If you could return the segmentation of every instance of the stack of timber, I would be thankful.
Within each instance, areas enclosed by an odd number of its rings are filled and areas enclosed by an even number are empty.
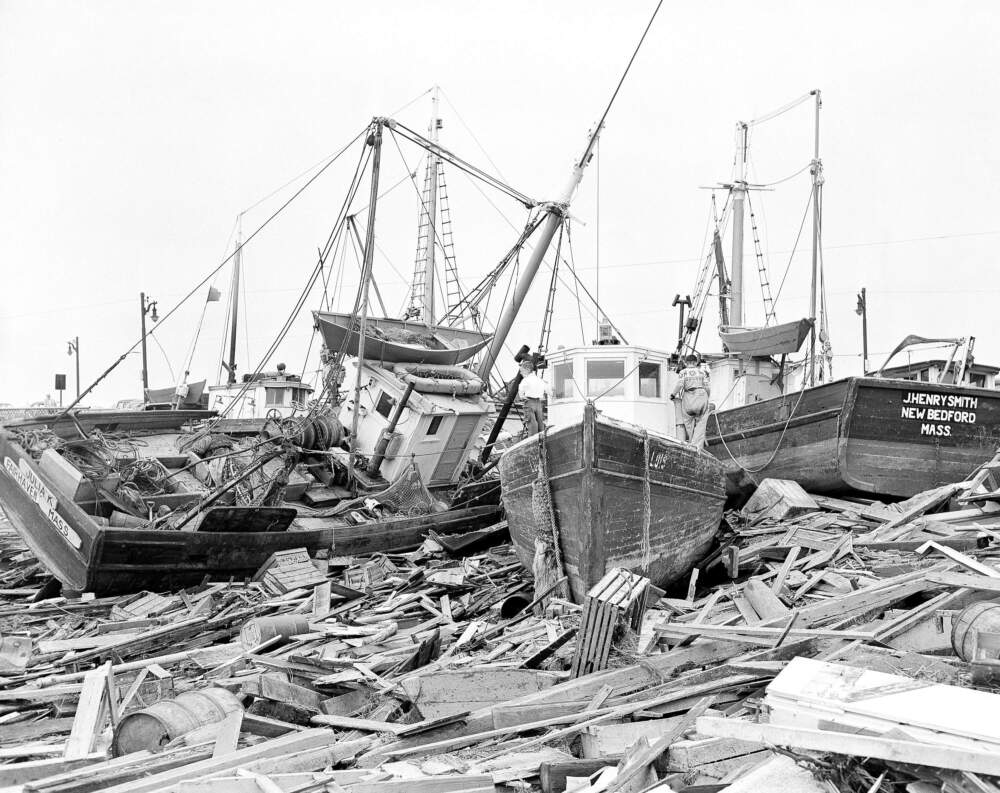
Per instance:
[[[177,591],[140,591],[115,597],[46,598],[40,580],[29,577],[3,595],[0,619],[0,788],[51,793],[170,791],[348,791],[352,793],[500,791],[804,791],[999,792],[1000,734],[990,717],[1000,700],[1000,549],[1000,507],[988,475],[891,505],[805,494],[788,482],[763,481],[744,511],[727,513],[721,543],[671,591],[662,593],[636,574],[612,569],[580,607],[556,596],[561,580],[539,593],[509,543],[483,549],[481,532],[445,545],[432,535],[411,553],[333,556],[308,562],[295,553],[242,579],[211,580]]]

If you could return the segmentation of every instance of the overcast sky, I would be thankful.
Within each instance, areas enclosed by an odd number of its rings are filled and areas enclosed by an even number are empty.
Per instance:
[[[237,214],[247,236],[303,182],[275,191],[349,142],[376,115],[393,114],[416,130],[427,127],[431,85],[442,86],[443,143],[536,199],[555,198],[606,103],[655,3],[509,2],[55,2],[0,0],[0,402],[26,404],[52,392],[53,373],[66,372],[74,389],[67,339],[80,336],[82,379],[87,385],[139,338],[139,292],[154,296],[163,314],[228,255]],[[999,9],[992,2],[794,2],[666,2],[607,122],[600,153],[600,225],[597,221],[598,170],[591,166],[573,206],[573,255],[580,277],[593,290],[600,227],[601,302],[631,342],[670,349],[677,339],[673,294],[692,291],[703,246],[711,192],[698,188],[731,178],[735,121],[752,119],[815,88],[822,89],[821,154],[825,168],[824,257],[836,376],[860,372],[860,321],[854,312],[856,290],[868,287],[872,357],[878,363],[903,335],[977,336],[977,360],[1000,364],[1000,339],[992,332],[999,289],[995,273],[998,102],[996,38]],[[286,318],[332,225],[357,155],[352,150],[245,249],[248,315],[240,341],[240,371],[250,370]],[[387,140],[378,219],[376,272],[391,314],[403,306],[416,240],[417,195],[404,175],[421,161],[420,151]],[[447,171],[458,262],[463,281],[470,286],[502,256],[526,218],[524,208],[452,171]],[[812,107],[805,105],[753,131],[751,181],[775,182],[807,166],[812,152]],[[808,173],[752,196],[773,285],[782,280],[808,195]],[[151,385],[169,385],[188,355],[203,304],[203,291],[159,329],[149,348]],[[777,306],[779,321],[807,314],[808,243],[801,241]],[[191,379],[217,378],[224,302],[209,304]],[[134,353],[85,402],[99,406],[140,394],[140,358]],[[551,345],[580,343],[580,320],[573,290],[560,290]],[[537,344],[548,273],[541,273],[511,342]],[[312,328],[305,313],[271,362],[302,370]],[[350,258],[344,262],[342,305],[350,304],[358,270]],[[760,292],[754,270],[748,278],[749,319],[760,318]],[[593,308],[583,306],[584,337],[594,335]],[[708,327],[701,346],[719,348]],[[213,282],[227,291],[228,269]]]

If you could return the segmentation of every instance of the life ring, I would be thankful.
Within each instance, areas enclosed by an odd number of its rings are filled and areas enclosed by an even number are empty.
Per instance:
[[[414,384],[414,390],[420,393],[447,394],[455,396],[460,395],[473,395],[482,393],[485,383],[475,374],[462,366],[406,363],[399,363],[392,368],[394,372],[403,382]]]

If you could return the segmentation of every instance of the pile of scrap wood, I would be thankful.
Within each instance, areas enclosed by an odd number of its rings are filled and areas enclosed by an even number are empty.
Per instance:
[[[546,793],[637,791],[878,791],[1000,793],[1000,731],[991,715],[1000,702],[1000,606],[989,602],[1000,597],[1000,510],[985,479],[928,492],[898,505],[808,495],[791,483],[765,480],[743,511],[728,514],[720,547],[667,596],[634,574],[611,570],[581,606],[539,593],[506,544],[467,555],[430,537],[414,553],[307,560],[294,552],[270,561],[253,580],[213,582],[179,592],[146,592],[115,598],[33,600],[31,586],[4,596],[0,619],[0,787],[51,793],[170,791],[344,791],[360,793],[542,790]]]

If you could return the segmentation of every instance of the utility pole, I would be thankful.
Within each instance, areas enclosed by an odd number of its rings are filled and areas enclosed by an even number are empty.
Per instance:
[[[866,290],[863,286],[857,297],[857,301],[856,314],[862,317],[863,364],[863,374],[867,375],[869,367],[868,344],[867,307]]]
[[[146,314],[150,314],[151,318],[154,322],[158,321],[158,316],[156,310],[157,302],[151,299],[147,300],[145,293],[140,293],[141,325],[142,380],[144,392],[143,395],[145,398],[145,390],[148,389],[148,369],[146,335]]]
[[[73,339],[68,341],[68,346],[67,355],[75,355],[75,365],[76,379],[75,383],[76,387],[76,398],[79,399],[80,395],[80,375],[79,352],[79,338],[78,336]]]

